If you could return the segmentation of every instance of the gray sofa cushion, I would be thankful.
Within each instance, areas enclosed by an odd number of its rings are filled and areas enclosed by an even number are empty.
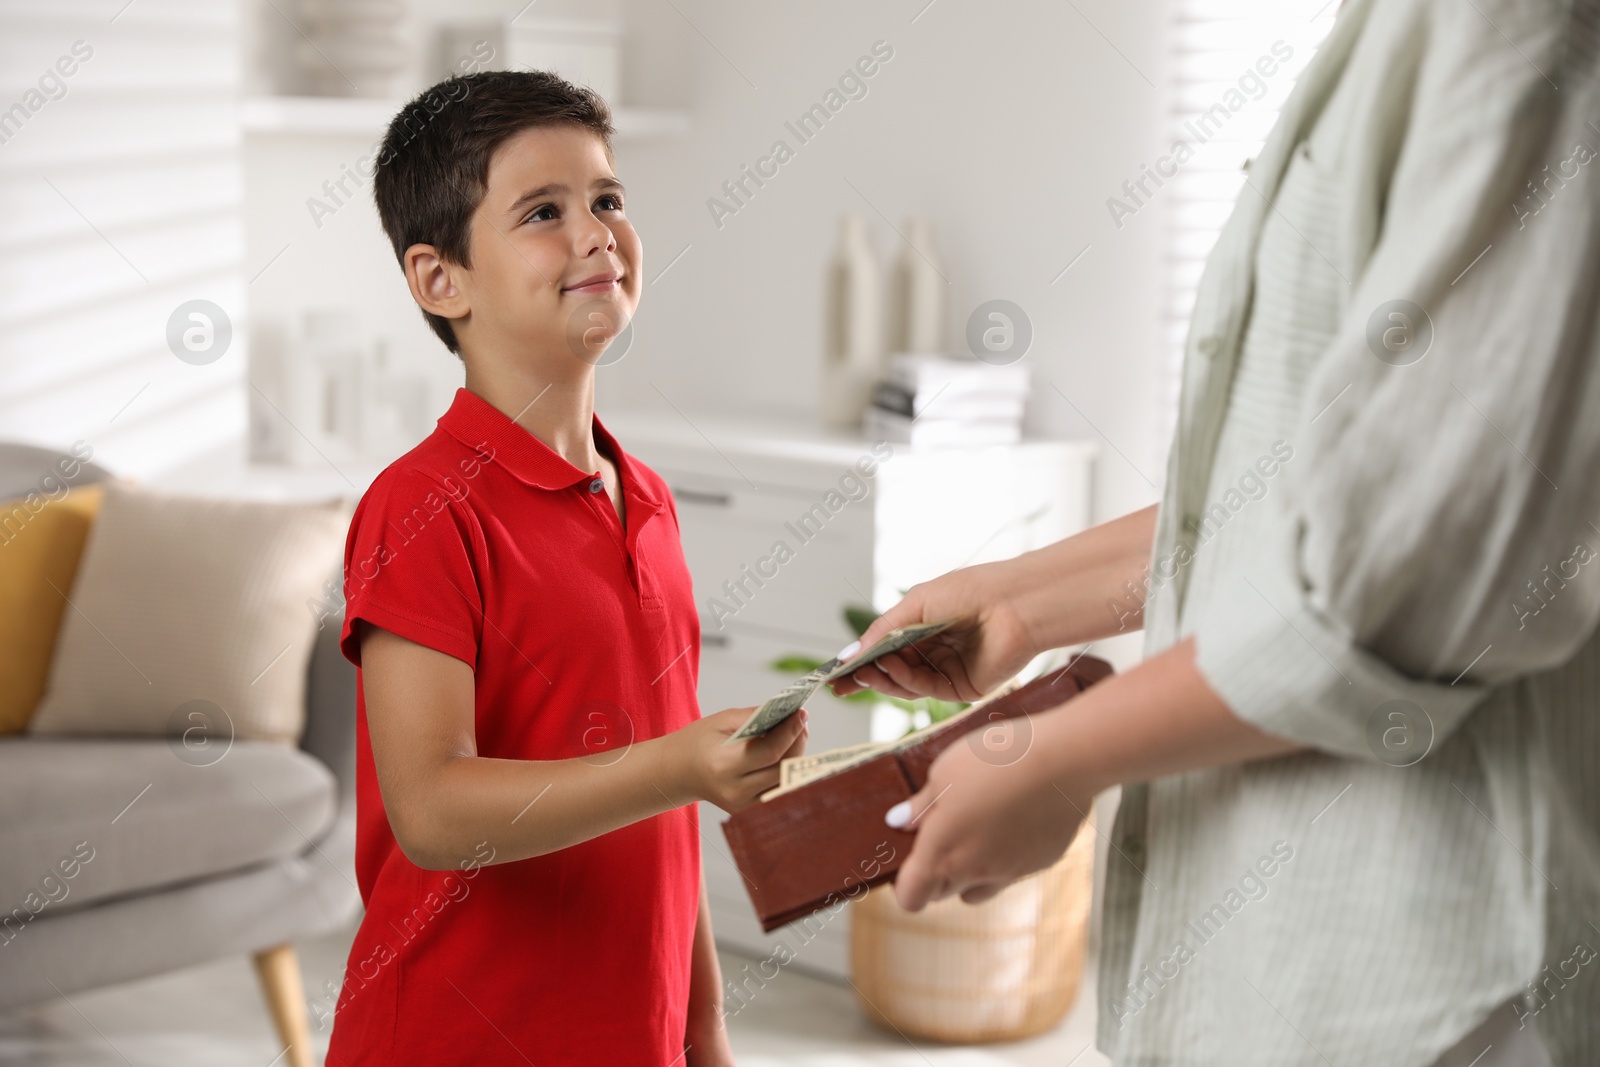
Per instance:
[[[87,460],[93,447],[75,447],[71,449],[53,449],[13,442],[0,442],[0,499],[23,497],[32,492],[51,498],[59,495],[62,485],[73,486],[86,485],[106,480],[110,475],[106,469]]]
[[[297,748],[273,742],[234,741],[219,760],[214,753],[201,760],[164,740],[113,738],[48,738],[21,736],[0,739],[0,941],[16,936],[18,925],[103,900],[287,858],[307,851],[333,824],[338,786],[327,766]]]

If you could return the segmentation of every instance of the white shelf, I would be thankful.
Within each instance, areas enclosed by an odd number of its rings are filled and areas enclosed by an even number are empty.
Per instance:
[[[696,411],[683,412],[658,409],[609,407],[599,410],[600,419],[617,434],[624,449],[632,450],[629,442],[686,449],[703,449],[706,440],[715,441],[717,448],[726,453],[794,459],[835,464],[842,469],[870,451],[875,438],[859,427],[834,427],[798,414],[751,414],[743,417]],[[1098,445],[1093,441],[1026,438],[1013,444],[943,448],[893,443],[894,453],[936,457],[947,452],[1002,454],[1014,449],[1020,454],[1067,454],[1087,462],[1098,456]]]
[[[260,134],[381,136],[390,121],[405,101],[396,99],[274,96],[244,97],[241,102],[241,123],[246,133]],[[612,112],[618,140],[662,138],[685,134],[690,128],[689,112],[680,109],[619,107]]]

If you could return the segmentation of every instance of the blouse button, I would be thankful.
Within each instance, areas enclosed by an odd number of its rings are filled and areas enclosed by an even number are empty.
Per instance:
[[[1129,863],[1137,869],[1141,870],[1145,867],[1147,856],[1144,838],[1140,835],[1134,834],[1127,838],[1122,849],[1122,853]]]
[[[589,489],[591,493],[598,493],[603,490],[605,484],[602,478],[597,477],[590,482]]]

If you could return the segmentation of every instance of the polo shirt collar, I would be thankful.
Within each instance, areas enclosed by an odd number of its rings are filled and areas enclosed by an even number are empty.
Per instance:
[[[597,472],[581,470],[483,398],[463,387],[458,387],[450,407],[438,421],[438,426],[467,446],[476,449],[486,444],[494,452],[494,460],[523,482],[543,489],[558,490],[591,480]],[[624,451],[596,414],[591,415],[594,436],[618,467],[626,495],[658,507],[661,503],[648,488],[634,459]]]

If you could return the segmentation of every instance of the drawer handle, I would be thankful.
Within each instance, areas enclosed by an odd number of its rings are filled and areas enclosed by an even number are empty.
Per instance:
[[[732,506],[732,495],[725,492],[712,492],[683,488],[672,487],[671,491],[675,499],[681,502],[723,507]]]

